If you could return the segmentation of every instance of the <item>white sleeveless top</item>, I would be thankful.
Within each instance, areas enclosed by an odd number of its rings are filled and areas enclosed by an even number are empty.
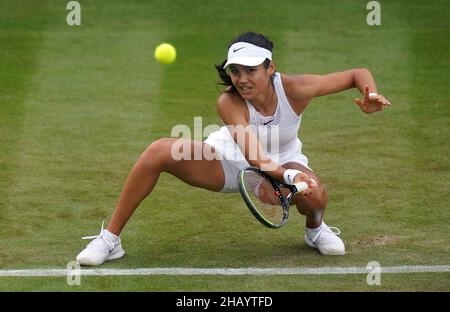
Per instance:
[[[283,154],[301,149],[301,143],[297,135],[301,124],[301,117],[295,113],[287,99],[282,83],[280,73],[276,72],[274,75],[273,83],[277,98],[277,106],[275,114],[272,116],[263,116],[257,112],[251,103],[246,101],[247,107],[249,111],[249,124],[256,127],[258,137],[265,151],[269,154]],[[277,148],[276,144],[278,144],[278,152]]]
[[[253,129],[259,140],[267,156],[281,165],[301,156],[302,162],[307,164],[307,157],[301,154],[302,144],[297,136],[301,122],[301,117],[295,113],[288,101],[282,83],[280,73],[275,72],[273,82],[277,98],[277,108],[274,116],[261,116],[255,109],[250,102],[246,101],[247,107],[249,111],[249,124]],[[219,131],[214,132],[209,135],[205,142],[213,146],[225,159],[233,161],[247,161],[235,142],[226,126],[222,126]]]

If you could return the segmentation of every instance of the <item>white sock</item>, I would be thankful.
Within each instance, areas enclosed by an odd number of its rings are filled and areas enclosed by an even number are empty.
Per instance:
[[[314,240],[317,236],[320,231],[323,227],[324,226],[324,222],[322,221],[321,225],[319,227],[311,229],[311,228],[306,227],[306,233],[308,237],[310,240]]]
[[[112,233],[105,229],[104,228],[103,233],[104,235],[113,242],[114,245],[118,245],[116,244],[120,243],[120,237]]]

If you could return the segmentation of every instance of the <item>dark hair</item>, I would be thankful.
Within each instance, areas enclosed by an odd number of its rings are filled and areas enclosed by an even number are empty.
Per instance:
[[[247,42],[252,44],[266,49],[272,51],[273,47],[273,42],[269,40],[266,36],[252,32],[245,32],[236,37],[228,46],[228,50],[234,43],[241,42]],[[232,82],[231,77],[227,74],[225,69],[222,67],[226,64],[227,60],[226,58],[220,65],[214,65],[222,82],[217,83],[221,85],[228,86],[225,92],[230,93],[237,93],[236,89]],[[263,66],[267,69],[269,67],[271,60],[267,59],[263,62]]]

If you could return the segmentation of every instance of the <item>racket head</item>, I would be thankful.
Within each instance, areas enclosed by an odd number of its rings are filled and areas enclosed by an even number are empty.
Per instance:
[[[239,176],[239,191],[251,213],[255,216],[257,220],[267,227],[277,229],[284,225],[288,221],[289,206],[290,202],[283,193],[290,192],[289,188],[283,189],[283,186],[277,181],[265,173],[254,167],[250,167],[240,171]]]

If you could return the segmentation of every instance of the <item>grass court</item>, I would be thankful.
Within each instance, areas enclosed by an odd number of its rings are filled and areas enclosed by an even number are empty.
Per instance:
[[[450,195],[450,117],[448,84],[450,79],[450,5],[445,1],[381,1],[381,26],[368,26],[366,1],[189,1],[81,1],[81,26],[67,26],[67,0],[6,0],[0,8],[0,270],[37,269],[64,269],[87,244],[79,237],[98,234],[102,220],[108,221],[129,170],[143,150],[155,139],[169,136],[174,125],[185,124],[192,128],[195,115],[202,117],[203,126],[221,123],[214,104],[221,90],[214,67],[226,57],[228,43],[241,32],[250,30],[266,34],[274,43],[274,59],[279,72],[323,74],[358,67],[367,67],[375,77],[379,90],[394,106],[373,116],[362,114],[352,100],[360,94],[356,89],[314,100],[303,114],[300,135],[304,152],[328,191],[327,224],[340,228],[348,253],[342,257],[323,257],[304,243],[304,218],[292,209],[289,223],[280,230],[265,229],[248,211],[239,194],[225,195],[191,187],[163,173],[152,195],[141,204],[122,234],[126,257],[101,265],[103,269],[169,268],[282,268],[365,267],[369,261],[377,261],[384,266],[449,265],[450,253],[449,201]],[[365,274],[333,275],[259,275],[225,276],[220,275],[82,276],[81,286],[68,286],[65,277],[0,277],[0,291],[450,291],[450,272],[383,274],[380,286],[367,285]],[[171,42],[177,49],[177,61],[168,67],[153,60],[153,49],[161,42]]]

